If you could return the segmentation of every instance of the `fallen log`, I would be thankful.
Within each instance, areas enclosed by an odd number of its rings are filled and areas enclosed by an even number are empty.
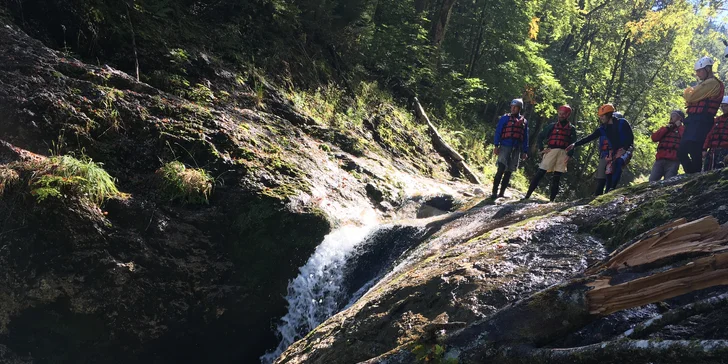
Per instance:
[[[612,285],[608,283],[611,277],[603,277],[588,285],[593,288],[587,293],[590,313],[605,315],[628,308],[637,307],[671,298],[694,291],[715,286],[728,284],[728,251],[716,255],[699,259],[689,263],[684,266],[617,285]]]
[[[614,252],[606,262],[593,266],[584,273],[590,276],[602,270],[615,269],[623,269],[653,263],[663,259],[689,253],[706,253],[719,252],[728,249],[724,244],[728,242],[728,226],[721,227],[716,219],[712,216],[708,216],[688,223],[683,219],[674,221],[654,229],[643,235],[645,237],[620,251]]]
[[[459,153],[446,143],[430,120],[416,97],[414,99],[415,113],[417,118],[424,121],[428,127],[428,131],[435,149],[441,155],[468,179],[472,184],[481,184],[480,180],[472,171],[465,162],[463,157]]]
[[[460,356],[461,362],[480,362],[493,359],[493,352],[504,349],[531,348],[516,355],[522,359],[529,357],[550,362],[579,362],[579,354],[587,351],[597,356],[614,357],[615,353],[627,356],[635,351],[669,355],[688,346],[698,344],[679,341],[667,342],[661,345],[647,345],[641,340],[650,330],[641,327],[640,333],[626,333],[621,340],[581,348],[559,349],[533,349],[547,344],[555,338],[574,331],[599,318],[621,310],[658,302],[710,287],[728,285],[728,252],[725,246],[728,228],[720,225],[715,218],[709,216],[692,222],[678,220],[652,230],[636,243],[614,254],[605,262],[589,270],[602,274],[589,276],[546,289],[497,312],[490,317],[455,333],[446,339],[446,344],[468,354]],[[714,253],[709,256],[700,257],[678,266],[632,280],[633,273],[621,274],[621,267],[638,267],[643,264],[675,264],[672,260],[665,259],[685,253]],[[663,320],[665,326],[672,320],[726,303],[726,297],[720,296],[713,300],[687,307]],[[705,341],[705,359],[711,359],[726,353],[728,347],[724,341]]]

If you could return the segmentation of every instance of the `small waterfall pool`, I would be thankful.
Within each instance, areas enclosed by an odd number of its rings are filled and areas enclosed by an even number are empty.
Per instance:
[[[389,272],[399,263],[406,252],[420,241],[425,232],[424,227],[395,225],[378,225],[350,226],[340,227],[327,235],[303,267],[299,268],[299,275],[289,283],[286,298],[288,302],[288,312],[280,321],[276,329],[280,342],[275,350],[267,353],[260,358],[262,363],[267,364],[271,363],[291,344],[305,335],[327,319],[352,304],[363,295],[383,276]]]

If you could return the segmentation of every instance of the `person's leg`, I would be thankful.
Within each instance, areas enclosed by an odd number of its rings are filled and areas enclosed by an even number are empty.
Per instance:
[[[550,195],[550,200],[552,203],[555,199],[559,191],[559,186],[560,180],[562,173],[560,172],[554,172],[554,174],[552,180]]]
[[[694,173],[693,170],[693,162],[689,155],[690,147],[691,142],[683,140],[680,144],[678,151],[678,158],[681,163],[686,174]]]
[[[512,173],[511,171],[506,171],[503,176],[503,179],[501,184],[500,193],[497,197],[504,197],[505,192],[508,187]]]
[[[624,166],[624,160],[621,158],[617,158],[613,163],[613,170],[611,176],[608,176],[607,180],[606,189],[607,194],[611,190],[615,189],[621,178],[623,166]]]
[[[689,142],[688,144],[689,148],[688,152],[689,152],[693,165],[693,173],[697,173],[702,171],[703,164],[702,161],[702,143],[696,142]]]
[[[715,153],[714,158],[714,163],[715,169],[721,169],[726,167],[726,158],[728,155],[728,150],[724,149],[720,149]]]
[[[547,172],[547,171],[543,169],[539,169],[532,179],[527,193],[525,197],[526,199],[530,197],[537,187],[540,180],[544,177]]]
[[[667,179],[665,168],[665,160],[656,160],[653,164],[653,165],[649,178],[649,182],[654,182],[658,181],[662,178],[664,174]]]
[[[497,197],[498,187],[501,182],[503,176],[505,171],[506,166],[505,165],[501,163],[497,163],[498,167],[497,171],[494,178],[493,185],[492,196],[490,196],[494,198]]]
[[[606,168],[607,162],[605,158],[600,158],[596,173],[596,188],[594,194],[596,197],[604,193],[606,182],[607,177],[605,172]]]
[[[607,179],[606,178],[602,178],[600,179],[596,179],[596,187],[594,195],[597,196],[603,195],[607,181]]]
[[[678,170],[680,165],[679,161],[665,161],[663,169],[665,177],[665,180],[674,177],[678,174]]]
[[[712,150],[708,152],[703,161],[703,170],[705,171],[709,171],[713,169],[712,163],[714,159],[713,156],[713,150]]]

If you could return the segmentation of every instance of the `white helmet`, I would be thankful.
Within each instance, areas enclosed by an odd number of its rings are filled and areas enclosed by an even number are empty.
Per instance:
[[[696,70],[696,71],[704,68],[708,66],[712,66],[714,63],[712,59],[712,58],[706,56],[701,58],[695,63],[694,69]]]
[[[728,104],[728,96],[724,96],[721,102],[721,104]]]

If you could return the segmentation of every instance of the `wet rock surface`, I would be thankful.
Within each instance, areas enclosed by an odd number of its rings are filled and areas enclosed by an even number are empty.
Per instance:
[[[536,292],[560,282],[578,281],[586,267],[595,263],[620,244],[636,240],[641,233],[679,217],[695,219],[712,213],[722,224],[728,220],[719,207],[726,204],[725,172],[719,171],[691,177],[681,177],[666,183],[641,185],[619,190],[593,201],[546,205],[515,203],[496,205],[483,203],[457,216],[408,256],[410,263],[386,277],[350,308],[336,315],[289,348],[279,359],[278,363],[412,363],[430,360],[458,359],[462,363],[491,361],[500,362],[601,362],[612,360],[637,363],[647,361],[658,363],[689,362],[707,352],[705,362],[714,362],[722,347],[711,340],[725,340],[726,307],[717,305],[704,312],[695,312],[657,329],[644,340],[669,340],[662,346],[637,341],[620,343],[617,339],[636,326],[685,306],[726,292],[724,287],[715,287],[697,291],[657,303],[618,312],[595,320],[587,318],[586,312],[557,311],[574,320],[566,326],[575,328],[543,338],[536,335],[539,329],[524,327],[519,335],[530,337],[526,331],[533,330],[536,348],[518,352],[494,346],[488,351],[479,340],[485,335],[495,338],[491,330],[518,333],[519,328],[502,326],[526,320],[517,313],[539,314],[530,305],[540,302]],[[679,257],[669,264],[621,274],[619,279],[630,280],[683,265],[688,257]],[[563,347],[562,357],[549,350]],[[692,340],[692,346],[705,349],[684,349]]]

